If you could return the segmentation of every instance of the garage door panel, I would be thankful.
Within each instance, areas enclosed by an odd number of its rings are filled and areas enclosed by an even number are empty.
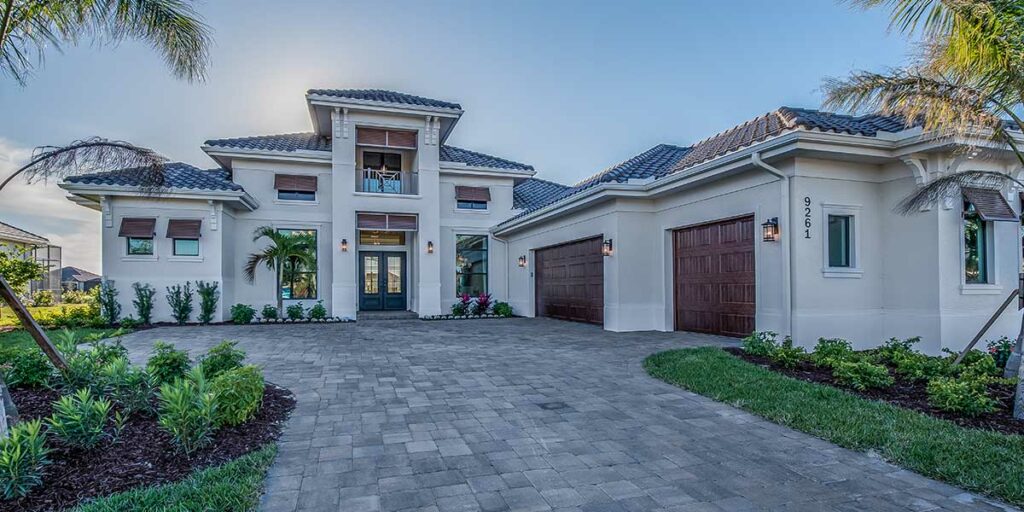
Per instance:
[[[539,250],[534,257],[537,267],[535,275],[537,314],[554,318],[603,324],[603,257],[601,253],[601,245],[602,239],[599,237]]]
[[[676,230],[673,234],[675,321],[675,329],[743,337],[753,331],[756,305],[754,242],[755,238],[754,217],[748,216]]]

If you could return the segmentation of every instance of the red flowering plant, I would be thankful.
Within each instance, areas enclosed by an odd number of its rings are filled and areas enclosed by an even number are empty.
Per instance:
[[[1006,368],[1005,367],[1013,349],[1014,342],[1005,336],[995,340],[988,341],[988,351],[995,361],[997,367],[1000,368]]]
[[[471,305],[472,305],[472,300],[469,294],[463,293],[459,298],[459,302],[452,305],[451,309],[453,315],[458,316],[465,316],[469,314]]]
[[[478,316],[483,315],[487,313],[490,307],[492,300],[491,295],[487,293],[481,293],[476,299],[473,305],[472,312],[473,314]]]

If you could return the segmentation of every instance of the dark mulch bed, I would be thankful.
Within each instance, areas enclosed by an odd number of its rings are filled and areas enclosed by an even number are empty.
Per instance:
[[[890,373],[895,379],[894,385],[886,389],[870,389],[861,391],[840,385],[832,377],[831,369],[818,366],[809,361],[800,362],[795,368],[786,368],[774,363],[769,358],[750,355],[740,348],[725,348],[726,351],[744,360],[800,380],[825,384],[836,387],[869,399],[888,402],[901,407],[918,411],[939,418],[951,421],[963,427],[987,430],[1014,435],[1024,435],[1024,421],[1014,419],[1012,415],[1014,387],[1005,385],[990,385],[990,394],[997,402],[997,411],[974,417],[968,417],[939,410],[931,406],[927,401],[926,382],[914,382],[904,379],[890,368]]]
[[[267,384],[262,407],[253,419],[240,426],[219,428],[211,445],[188,458],[176,451],[169,434],[160,429],[154,416],[138,414],[133,416],[116,444],[107,443],[87,452],[60,446],[54,437],[48,437],[47,442],[53,449],[43,485],[22,499],[15,501],[0,501],[0,511],[50,511],[70,508],[88,498],[104,496],[143,486],[149,486],[182,480],[198,469],[221,464],[256,450],[278,438],[284,423],[295,405],[294,397],[288,390]],[[55,391],[42,389],[20,389],[12,391],[12,397],[23,419],[39,418],[50,415],[52,402],[60,396]]]

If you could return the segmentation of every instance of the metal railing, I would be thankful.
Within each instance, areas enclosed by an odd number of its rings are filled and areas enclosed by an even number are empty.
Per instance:
[[[357,173],[356,191],[361,192],[406,195],[417,195],[417,174],[412,172],[377,169],[363,169]]]

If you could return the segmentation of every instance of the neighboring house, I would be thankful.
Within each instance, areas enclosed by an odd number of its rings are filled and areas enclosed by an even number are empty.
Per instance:
[[[352,317],[362,310],[408,309],[423,316],[446,312],[459,294],[487,292],[512,304],[518,314],[594,322],[614,331],[683,330],[740,336],[757,329],[792,334],[799,344],[812,345],[818,337],[845,337],[864,348],[891,336],[923,336],[926,351],[962,347],[1016,285],[1020,260],[1017,213],[1007,201],[1017,190],[966,189],[962,201],[948,201],[913,216],[896,215],[892,208],[919,185],[941,174],[971,168],[1017,173],[1020,167],[1006,150],[994,149],[983,158],[963,153],[964,141],[952,141],[888,116],[855,117],[784,107],[687,147],[661,144],[570,187],[534,178],[533,167],[445,144],[463,113],[458,104],[386,91],[313,89],[306,94],[314,132],[211,140],[202,147],[220,167],[206,171],[184,164],[169,165],[167,194],[152,198],[122,173],[71,177],[62,184],[75,201],[102,211],[104,276],[114,281],[127,311],[131,311],[131,282],[147,282],[160,288],[189,279],[222,283],[221,319],[230,303],[273,304],[274,275],[262,268],[251,284],[240,273],[247,256],[259,248],[250,235],[260,225],[315,233],[318,243],[316,267],[290,269],[278,292],[290,303],[323,300],[335,316]],[[1018,315],[1006,313],[989,335],[1015,335]],[[155,318],[170,318],[166,301],[159,300]]]
[[[51,291],[56,299],[59,299],[61,289],[59,280],[52,275],[53,270],[60,267],[62,254],[61,247],[50,244],[50,241],[46,238],[5,223],[0,222],[0,249],[9,253],[27,251],[27,255],[44,266],[46,270],[42,279],[31,281],[29,285],[29,294],[44,290]]]
[[[88,291],[101,284],[102,276],[93,273],[73,266],[67,266],[56,270],[60,274],[55,278],[59,279],[63,290]]]

